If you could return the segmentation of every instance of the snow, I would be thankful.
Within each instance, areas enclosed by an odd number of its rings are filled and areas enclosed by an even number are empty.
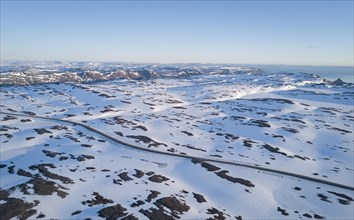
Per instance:
[[[354,170],[353,109],[353,86],[333,86],[316,77],[302,74],[271,74],[240,67],[211,67],[216,73],[210,75],[208,67],[194,68],[203,73],[181,77],[174,77],[161,67],[167,77],[138,81],[126,79],[86,84],[43,84],[19,87],[9,86],[0,88],[1,112],[15,112],[26,115],[12,118],[7,114],[0,114],[0,153],[1,175],[0,188],[9,192],[11,198],[18,198],[28,202],[40,201],[32,208],[38,211],[31,218],[44,214],[47,219],[71,219],[98,218],[98,210],[118,204],[126,209],[125,216],[132,214],[138,218],[148,218],[139,210],[162,209],[165,215],[172,215],[172,211],[165,205],[158,207],[160,199],[172,197],[189,206],[188,211],[176,214],[183,219],[205,219],[213,216],[210,210],[215,207],[227,219],[240,216],[244,219],[290,219],[323,217],[329,219],[352,218],[354,191],[325,184],[260,170],[213,162],[204,162],[220,168],[215,171],[210,171],[190,159],[158,154],[135,149],[119,144],[82,127],[62,122],[29,117],[28,111],[40,116],[57,118],[84,123],[112,136],[148,149],[212,159],[237,162],[291,172],[353,187]],[[68,194],[62,199],[56,191],[43,196],[35,192],[33,184],[27,182],[36,178],[18,174],[20,169],[48,181],[53,181],[60,190]],[[94,192],[114,202],[89,206],[85,201],[95,199]],[[228,176],[250,181],[253,187],[221,178],[220,171],[227,171]],[[160,183],[149,180],[154,175],[160,175],[169,179]],[[73,183],[66,183],[42,170],[71,179]],[[192,193],[201,194],[207,202],[198,203]],[[146,201],[152,190],[159,192],[150,202]],[[47,133],[39,134],[33,129],[46,129]],[[136,169],[145,173],[141,178],[136,176]],[[131,205],[141,199],[145,203],[138,206]],[[237,71],[230,74],[221,74],[221,70]],[[7,205],[7,198],[1,198],[0,205]],[[20,185],[25,184],[28,188],[26,193]],[[32,168],[42,164],[45,168],[40,169]],[[154,70],[158,71],[159,65],[153,65]],[[129,178],[125,182],[124,171]],[[72,215],[78,209],[81,213]],[[143,136],[149,139],[138,139]]]

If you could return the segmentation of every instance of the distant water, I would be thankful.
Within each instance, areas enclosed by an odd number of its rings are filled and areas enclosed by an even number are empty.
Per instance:
[[[265,71],[270,73],[287,72],[297,73],[301,72],[319,75],[321,77],[328,80],[333,81],[339,78],[341,78],[343,81],[348,82],[354,83],[354,68],[349,66],[298,66],[278,65],[260,65],[262,66],[257,66],[263,69]]]

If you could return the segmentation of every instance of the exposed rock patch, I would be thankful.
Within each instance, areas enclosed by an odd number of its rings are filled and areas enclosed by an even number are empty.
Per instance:
[[[166,177],[161,175],[154,175],[150,177],[149,176],[149,180],[153,182],[160,183],[161,183],[170,179]]]
[[[98,193],[97,192],[93,192],[92,195],[95,196],[93,199],[84,201],[81,203],[84,205],[88,204],[88,206],[90,206],[104,204],[104,205],[109,203],[113,203],[113,200],[109,199],[108,199],[104,197]]]
[[[127,212],[127,209],[123,207],[119,204],[113,206],[111,206],[104,208],[99,211],[98,212],[98,216],[106,219],[111,220],[117,219],[126,215],[127,215],[126,210]]]

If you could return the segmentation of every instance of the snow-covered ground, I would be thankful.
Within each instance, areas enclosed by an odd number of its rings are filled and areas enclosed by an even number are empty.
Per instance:
[[[293,219],[304,218],[351,219],[354,215],[354,191],[280,174],[213,162],[199,161],[142,151],[118,144],[80,126],[30,117],[34,115],[81,122],[119,139],[150,149],[177,154],[242,163],[294,173],[353,187],[354,171],[353,139],[354,113],[353,105],[354,93],[352,85],[334,85],[314,75],[281,73],[271,74],[254,69],[230,67],[203,67],[186,75],[187,70],[175,77],[168,75],[168,68],[163,66],[163,76],[148,80],[121,79],[87,84],[43,84],[19,87],[9,86],[0,88],[1,112],[18,113],[29,116],[15,116],[1,114],[0,208],[5,220],[14,217],[56,219],[114,218],[139,219],[179,218],[184,219]]]

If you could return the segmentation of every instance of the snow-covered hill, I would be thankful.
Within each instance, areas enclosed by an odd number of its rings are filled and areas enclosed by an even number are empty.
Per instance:
[[[67,64],[59,63],[50,65],[46,63],[12,69],[8,67],[1,75],[0,83],[31,86],[4,86],[0,88],[1,110],[0,144],[1,148],[0,169],[0,206],[2,219],[20,218],[69,219],[103,218],[110,219],[208,219],[351,219],[354,215],[354,168],[353,141],[354,111],[353,107],[354,95],[353,86],[345,83],[331,83],[311,74],[267,73],[259,69],[230,66],[192,65],[165,65]],[[160,154],[130,147],[131,145],[166,153]],[[130,143],[120,145],[108,136]],[[74,122],[82,123],[99,131],[90,130]],[[297,175],[311,177],[312,180],[295,177]],[[245,164],[253,168],[242,167],[234,164]],[[265,168],[279,172],[266,171],[256,167]],[[63,119],[68,121],[56,121],[51,119]]]

